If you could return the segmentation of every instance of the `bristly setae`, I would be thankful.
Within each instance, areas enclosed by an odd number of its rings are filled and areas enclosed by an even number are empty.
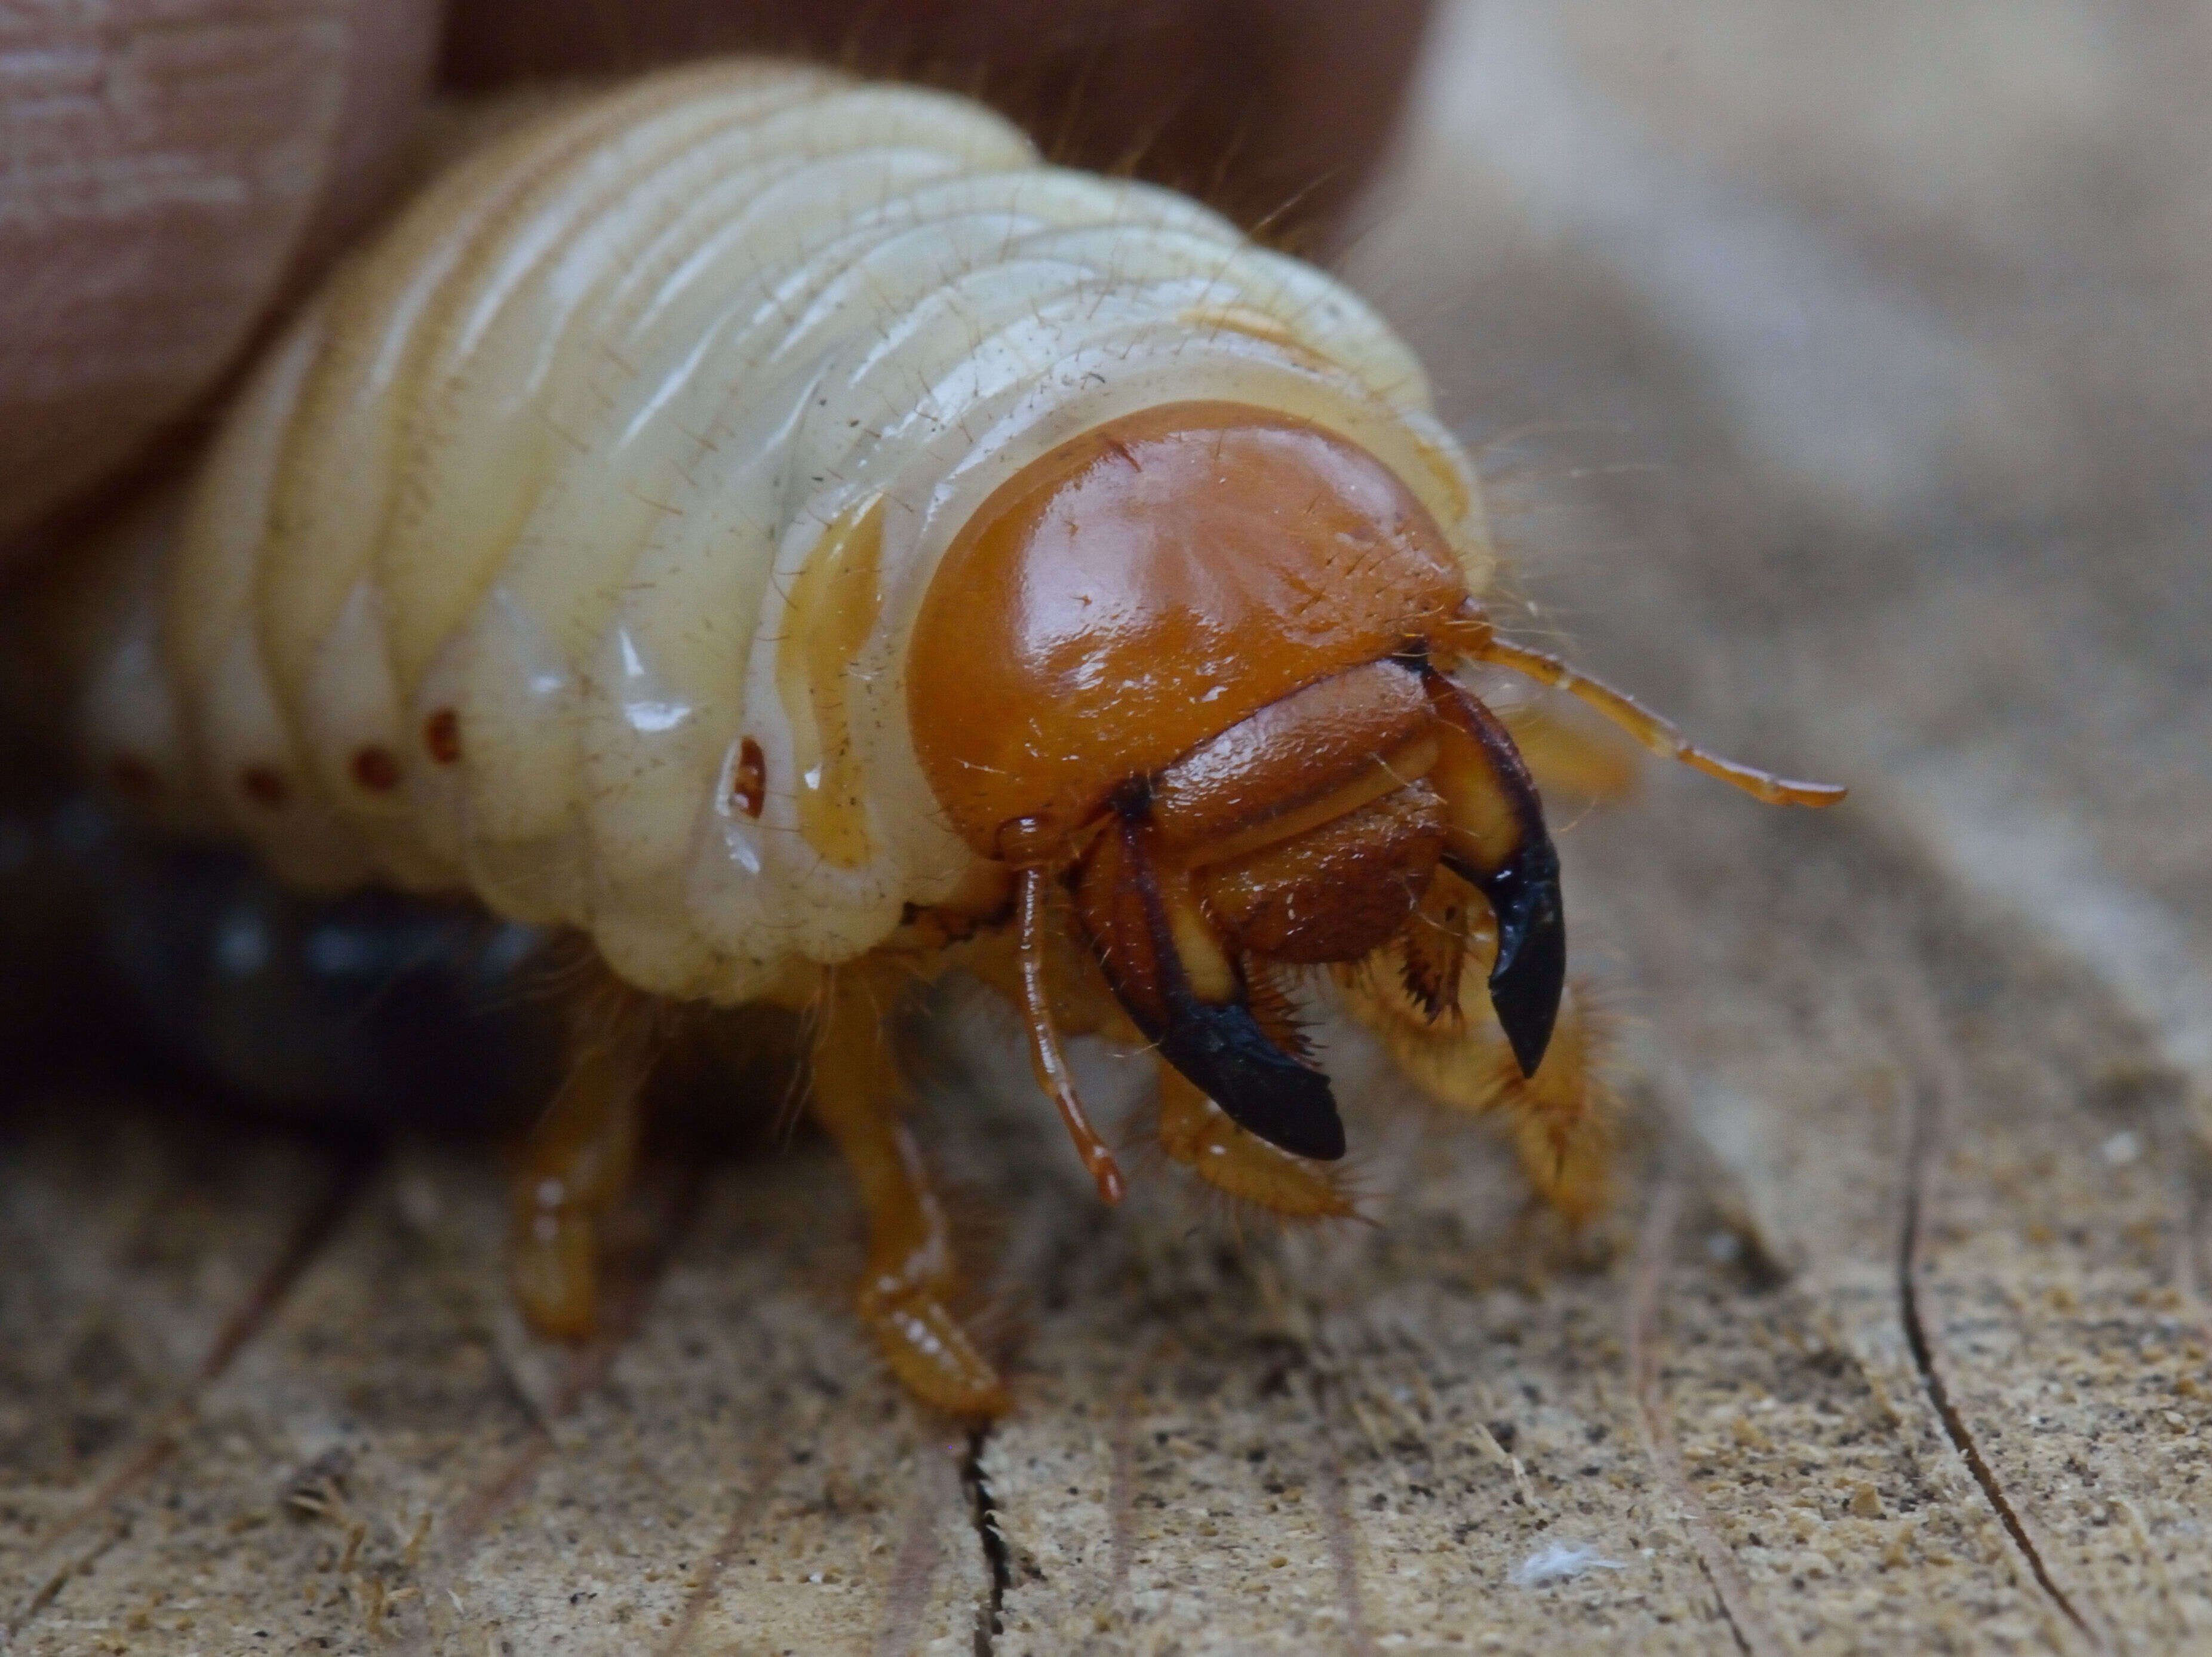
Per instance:
[[[228,418],[176,535],[143,519],[59,592],[43,626],[72,662],[74,737],[90,770],[167,823],[240,835],[294,882],[471,890],[500,914],[586,933],[608,970],[570,1009],[567,1079],[527,1145],[515,1204],[514,1279],[539,1327],[573,1335],[592,1326],[597,1219],[623,1189],[662,998],[778,1002],[812,1011],[811,1108],[853,1164],[872,1223],[860,1311],[907,1385],[949,1411],[1002,1409],[1002,1382],[946,1309],[956,1267],[908,1132],[884,1011],[939,968],[959,964],[1004,989],[1024,1017],[1037,1075],[1108,1201],[1122,1186],[1060,1059],[1060,1034],[1103,1029],[1157,1050],[1164,1148],[1216,1187],[1291,1215],[1347,1211],[1327,1166],[1346,1148],[1330,1084],[1300,1042],[1287,986],[1310,967],[1439,1097],[1510,1112],[1534,1184],[1571,1216],[1601,1199],[1607,1142],[1566,966],[1558,867],[1535,786],[1505,724],[1452,675],[1464,663],[1511,668],[1583,696],[1655,747],[1775,801],[1820,805],[1840,795],[1719,762],[1615,694],[1495,634],[1480,602],[1494,568],[1475,481],[1403,344],[1348,291],[1172,194],[1048,167],[1006,122],[960,99],[781,64],[696,65],[562,106],[465,158],[335,276],[269,353]]]

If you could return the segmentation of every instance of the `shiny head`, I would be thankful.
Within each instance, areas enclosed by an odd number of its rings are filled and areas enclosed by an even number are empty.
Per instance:
[[[1431,648],[1471,605],[1460,562],[1439,525],[1398,477],[1366,451],[1322,427],[1243,404],[1184,404],[1152,410],[1095,428],[1029,465],[988,500],[945,555],[919,616],[907,667],[916,752],[940,806],[981,857],[1050,872],[1073,888],[1075,920],[1121,1005],[1170,1063],[1248,1132],[1297,1156],[1334,1159],[1346,1144],[1327,1079],[1309,1064],[1276,979],[1285,968],[1364,960],[1405,932],[1436,881],[1465,883],[1496,912],[1491,997],[1524,1071],[1540,1063],[1564,982],[1564,932],[1553,855],[1534,789],[1502,725],[1431,664]]]

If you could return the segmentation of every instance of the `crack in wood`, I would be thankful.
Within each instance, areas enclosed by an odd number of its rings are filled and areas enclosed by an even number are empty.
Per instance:
[[[1133,1564],[1135,1539],[1135,1402],[1140,1378],[1133,1373],[1115,1392],[1109,1434],[1109,1499],[1110,1558],[1110,1605],[1116,1609],[1127,1603]]]
[[[152,1478],[179,1450],[198,1399],[261,1331],[352,1211],[386,1153],[382,1141],[334,1137],[325,1187],[294,1229],[278,1255],[218,1329],[207,1351],[175,1396],[158,1411],[135,1452],[48,1535],[44,1547],[49,1555],[68,1538],[114,1508]],[[90,1549],[53,1567],[0,1628],[0,1642],[9,1642],[52,1601],[70,1576],[107,1551],[124,1532],[118,1524]]]
[[[772,1487],[771,1454],[775,1447],[785,1442],[785,1422],[779,1417],[763,1426],[756,1435],[745,1460],[749,1474],[715,1549],[697,1577],[669,1635],[659,1648],[663,1657],[677,1657],[688,1648],[707,1609],[717,1595],[721,1579],[763,1509]]]
[[[2208,1304],[2203,1270],[2209,1225],[2212,1225],[2212,1152],[2194,1129],[2186,1077],[2179,1077],[2179,1083],[2155,1115],[2157,1154],[2163,1165],[2172,1170],[2169,1187],[2176,1216],[2172,1243],[2167,1261],[2167,1274],[2173,1290],[2209,1344],[2212,1344],[2212,1304]]]
[[[1683,1204],[1684,1180],[1671,1156],[1661,1170],[1637,1241],[1626,1314],[1630,1376],[1640,1439],[1657,1480],[1681,1514],[1704,1574],[1738,1648],[1750,1657],[1774,1657],[1783,1648],[1753,1599],[1749,1589],[1686,1474],[1670,1417],[1660,1391],[1656,1343],[1659,1302]]]
[[[0,1634],[0,1652],[5,1651],[15,1635],[53,1602],[72,1575],[87,1571],[126,1533],[122,1523],[115,1523],[90,1547],[52,1568],[17,1615]]]
[[[702,1166],[687,1168],[655,1216],[658,1223],[649,1244],[623,1269],[609,1270],[599,1333],[572,1357],[560,1383],[541,1412],[533,1412],[535,1427],[528,1442],[455,1508],[443,1552],[447,1575],[457,1571],[487,1526],[528,1490],[546,1460],[561,1448],[552,1429],[605,1384],[617,1355],[639,1331],[677,1248],[703,1205],[708,1174]]]
[[[927,1445],[917,1453],[918,1473],[904,1534],[896,1556],[883,1618],[874,1648],[875,1657],[905,1657],[916,1649],[929,1603],[930,1590],[945,1551],[937,1529],[937,1515],[943,1504],[945,1466]],[[957,1473],[964,1454],[951,1463]]]
[[[1136,1411],[1146,1374],[1162,1361],[1171,1343],[1164,1335],[1153,1341],[1134,1357],[1112,1394],[1113,1404],[1109,1429],[1109,1498],[1110,1575],[1108,1608],[1117,1614],[1128,1607],[1136,1542]]]
[[[1351,1648],[1357,1657],[1375,1657],[1377,1648],[1366,1618],[1358,1564],[1355,1534],[1342,1459],[1331,1425],[1330,1393],[1335,1383],[1326,1375],[1316,1370],[1312,1382],[1320,1444],[1316,1464],[1328,1551],[1333,1570],[1335,1592]]]
[[[1902,1194],[1902,1226],[1896,1273],[1900,1319],[1920,1384],[1947,1436],[2041,1590],[2075,1629],[2098,1651],[2110,1650],[2112,1643],[2057,1581],[2028,1528],[2025,1515],[2008,1494],[1954,1399],[1936,1352],[1918,1293],[1936,1180],[1945,1143],[1945,1127],[1966,1085],[1923,1007],[1899,1003],[1894,1014],[1905,1035],[1918,1083],[1911,1089],[1912,1117],[1907,1136],[1908,1158]]]
[[[962,1484],[969,1495],[981,1549],[990,1574],[990,1593],[978,1606],[975,1639],[975,1657],[990,1657],[998,1635],[1003,1631],[1001,1613],[1006,1594],[1012,1582],[1012,1563],[1009,1547],[998,1523],[998,1509],[981,1460],[992,1430],[988,1423],[973,1429],[961,1467]]]

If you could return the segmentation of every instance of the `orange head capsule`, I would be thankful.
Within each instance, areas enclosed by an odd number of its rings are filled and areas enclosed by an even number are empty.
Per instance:
[[[1398,477],[1365,451],[1318,426],[1243,404],[1186,403],[1101,426],[1036,462],[994,493],[947,552],[917,620],[908,667],[916,752],[939,804],[979,854],[1072,883],[1077,917],[1119,1001],[1170,1063],[1250,1132],[1296,1155],[1331,1159],[1346,1148],[1328,1084],[1255,1014],[1253,991],[1273,963],[1342,962],[1365,957],[1407,927],[1440,866],[1485,894],[1497,916],[1492,998],[1522,1067],[1533,1073],[1547,1046],[1564,978],[1564,934],[1554,857],[1534,791],[1502,725],[1430,665],[1430,648],[1470,610],[1462,570],[1440,527]]]

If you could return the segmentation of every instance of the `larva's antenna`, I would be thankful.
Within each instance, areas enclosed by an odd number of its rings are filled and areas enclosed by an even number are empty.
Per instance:
[[[1080,1158],[1095,1181],[1102,1199],[1109,1205],[1119,1204],[1125,1193],[1125,1183],[1112,1153],[1087,1118],[1054,1029],[1044,976],[1043,926],[1048,872],[1045,865],[1035,865],[1018,870],[1018,956],[1023,1006],[1033,1071],[1041,1088],[1053,1100]]]
[[[1443,633],[1449,646],[1468,659],[1510,669],[1575,696],[1626,731],[1651,753],[1682,763],[1735,786],[1768,804],[1824,809],[1842,800],[1849,791],[1841,786],[1790,780],[1727,758],[1691,743],[1677,726],[1627,695],[1584,674],[1553,655],[1499,640],[1486,619],[1477,615],[1462,617],[1447,625]]]

